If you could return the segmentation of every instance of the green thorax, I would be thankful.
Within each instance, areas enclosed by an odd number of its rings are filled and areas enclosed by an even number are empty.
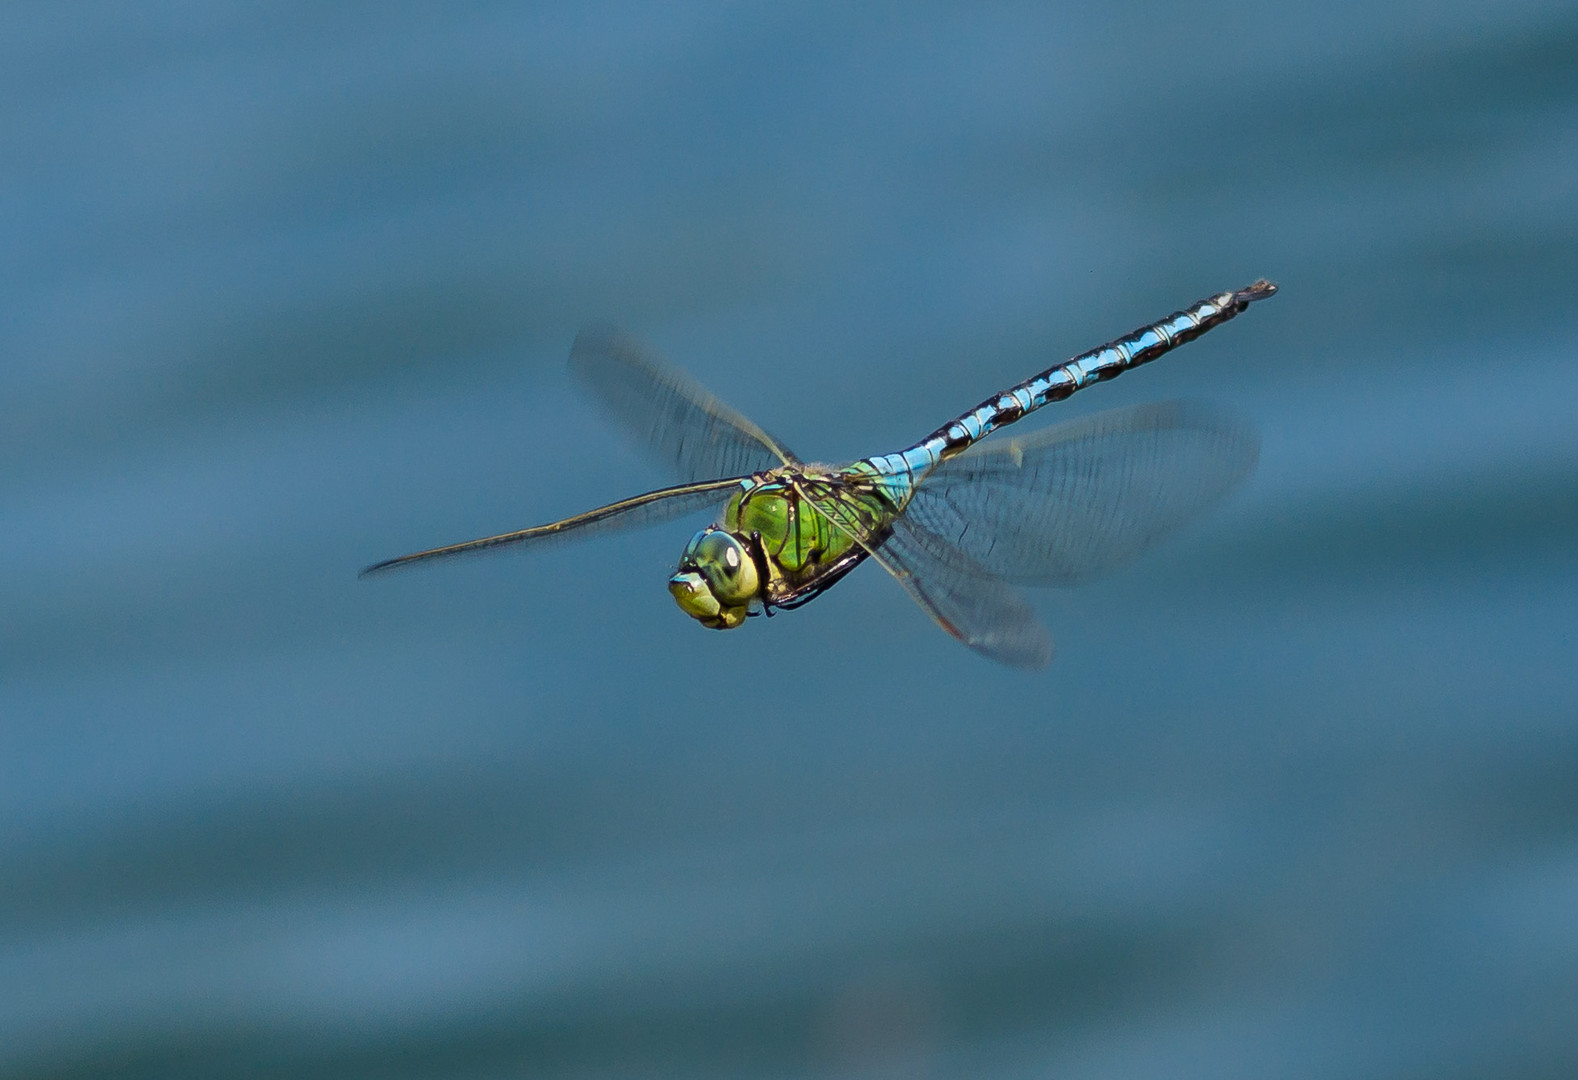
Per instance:
[[[788,576],[797,576],[819,563],[829,562],[848,552],[855,542],[806,503],[787,477],[773,477],[734,496],[723,510],[723,527],[739,536],[757,536],[767,561]]]
[[[842,522],[861,520],[863,539],[873,539],[898,511],[870,465],[862,462],[839,470],[799,466],[750,478],[724,507],[721,527],[742,538],[757,537],[768,572],[764,598],[771,604],[790,598],[832,573],[844,571],[865,555],[850,529],[837,526],[808,502],[807,493],[820,501],[836,500]]]

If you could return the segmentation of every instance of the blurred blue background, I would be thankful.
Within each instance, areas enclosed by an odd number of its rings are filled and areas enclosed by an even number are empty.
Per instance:
[[[1578,1074],[1578,11],[1568,2],[1323,4],[662,5],[11,2],[0,13],[0,1070],[3,1076],[1559,1078]],[[1060,647],[1048,672],[999,669],[951,641],[873,567],[799,612],[728,635],[702,631],[676,610],[663,582],[693,525],[359,582],[368,561],[574,513],[668,481],[574,391],[563,361],[583,319],[617,318],[804,454],[830,461],[896,448],[1008,384],[1198,298],[1267,275],[1283,294],[1165,361],[1048,411],[1054,420],[1143,401],[1205,397],[1254,418],[1265,440],[1256,476],[1205,523],[1097,586],[1034,596]]]

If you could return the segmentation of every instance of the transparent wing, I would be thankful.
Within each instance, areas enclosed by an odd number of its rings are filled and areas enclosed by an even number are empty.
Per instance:
[[[913,599],[948,633],[985,656],[1011,666],[1030,669],[1046,667],[1053,656],[1051,638],[1020,592],[938,536],[902,515],[875,534],[870,530],[870,519],[858,502],[845,502],[829,491],[801,491],[810,503],[840,529],[853,538],[906,589]]]
[[[566,539],[580,539],[600,534],[660,524],[720,504],[728,490],[737,486],[742,476],[660,489],[545,525],[427,550],[376,563],[361,570],[361,576],[429,560],[478,553],[527,544],[541,547]]]
[[[1094,415],[1015,439],[981,444],[943,464],[920,484],[904,516],[963,557],[962,565],[980,568],[1014,582],[1041,585],[1069,584],[1130,561],[1162,537],[1188,522],[1242,481],[1258,461],[1258,437],[1251,425],[1222,412],[1196,404],[1176,402],[1146,405]],[[948,550],[939,549],[935,557],[948,561]]]
[[[710,394],[690,377],[667,364],[661,356],[631,336],[605,326],[583,327],[572,348],[569,365],[573,373],[639,440],[673,468],[684,481],[698,481],[724,476],[741,476],[795,462],[796,458],[774,438]]]

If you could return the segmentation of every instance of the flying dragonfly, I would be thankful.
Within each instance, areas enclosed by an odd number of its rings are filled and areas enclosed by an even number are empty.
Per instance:
[[[1128,561],[1232,489],[1256,464],[1259,438],[1245,424],[1184,402],[1143,405],[1090,416],[1013,439],[982,440],[1047,404],[1148,362],[1205,333],[1278,290],[1263,278],[1244,288],[1214,295],[998,393],[905,449],[837,466],[810,464],[627,334],[600,327],[583,328],[572,347],[569,368],[616,416],[676,471],[683,482],[540,526],[417,552],[368,566],[363,576],[432,560],[654,525],[722,504],[717,520],[690,539],[667,586],[682,610],[708,628],[737,629],[748,617],[800,606],[817,597],[868,558],[889,572],[946,632],[993,660],[1017,667],[1042,668],[1052,657],[1052,641],[1016,585],[1068,585]]]

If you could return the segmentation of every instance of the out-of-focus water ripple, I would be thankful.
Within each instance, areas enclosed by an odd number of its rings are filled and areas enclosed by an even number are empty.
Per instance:
[[[1302,12],[1234,5],[747,6],[154,3],[61,5],[20,0],[0,12],[0,896],[0,1075],[23,1077],[151,1076],[1570,1077],[1578,1065],[1578,171],[1578,21],[1568,4],[1338,4]],[[995,668],[940,635],[889,580],[863,571],[805,610],[725,636],[697,631],[661,588],[686,526],[365,582],[354,571],[375,558],[572,513],[665,481],[573,392],[562,364],[584,318],[619,318],[806,455],[832,460],[895,448],[1000,387],[1198,297],[1263,275],[1282,284],[1277,300],[1158,364],[1056,408],[1062,417],[1142,401],[1206,397],[1252,417],[1264,433],[1260,470],[1209,522],[1103,583],[1035,599],[1059,641],[1055,666],[1033,677]]]

